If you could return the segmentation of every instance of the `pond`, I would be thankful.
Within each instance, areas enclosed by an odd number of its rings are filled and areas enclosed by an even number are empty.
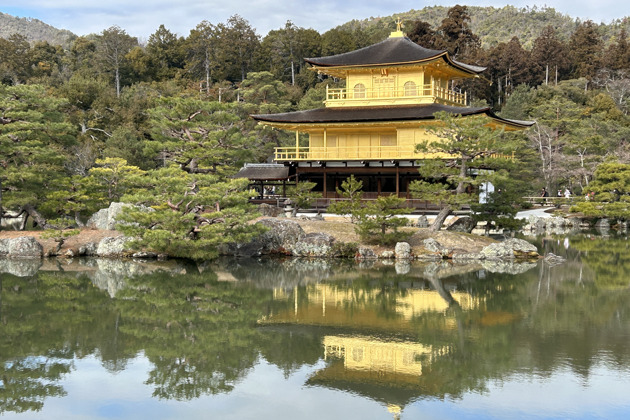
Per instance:
[[[184,418],[251,419],[476,419],[480,418],[627,419],[630,414],[630,249],[626,238],[583,236],[544,238],[538,246],[568,259],[555,267],[545,262],[454,265],[450,263],[361,262],[295,259],[226,259],[200,264],[179,261],[145,262],[106,260],[45,261],[34,265],[26,261],[0,261],[0,372],[0,417],[10,419],[180,419]]]

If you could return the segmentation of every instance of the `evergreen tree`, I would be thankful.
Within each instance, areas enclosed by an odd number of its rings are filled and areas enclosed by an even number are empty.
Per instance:
[[[441,203],[441,209],[430,229],[436,232],[440,229],[444,221],[452,211],[464,204],[468,204],[474,201],[476,197],[468,187],[475,184],[468,169],[477,166],[490,165],[490,161],[482,165],[480,160],[499,153],[511,154],[517,147],[516,142],[501,130],[492,128],[488,117],[483,116],[463,117],[441,112],[437,112],[434,117],[441,123],[428,130],[438,139],[425,141],[417,146],[417,150],[424,153],[441,155],[445,157],[431,160],[424,160],[422,166],[419,171],[422,176],[430,181],[415,181],[410,184],[410,189],[415,197]]]
[[[173,78],[179,70],[183,68],[184,62],[183,38],[179,38],[162,24],[156,31],[150,35],[146,47],[146,51],[152,63],[151,65],[155,70],[158,80]]]
[[[397,216],[408,213],[408,209],[402,206],[406,199],[397,197],[393,195],[381,196],[374,200],[370,200],[354,211],[353,215],[356,219],[355,224],[355,230],[362,240],[368,242],[377,243],[383,245],[390,245],[403,240],[412,234],[408,232],[399,232],[397,229],[407,224],[407,219]]]
[[[126,56],[133,47],[137,45],[137,39],[128,35],[126,31],[117,26],[113,26],[103,31],[97,41],[97,54],[98,59],[103,66],[105,70],[113,73],[114,82],[117,97],[120,97],[122,81],[121,76],[126,60]]]
[[[361,211],[363,194],[362,189],[363,185],[362,181],[358,180],[352,175],[341,183],[341,189],[337,188],[337,194],[341,196],[343,200],[335,201],[328,206],[327,212],[343,215],[349,215],[352,223],[356,223],[357,221],[359,211]]]
[[[579,25],[571,36],[569,43],[570,49],[570,57],[572,61],[574,69],[573,73],[575,77],[583,77],[590,81],[594,78],[601,61],[602,41],[597,31],[597,27],[591,20],[587,20]]]
[[[451,55],[459,60],[464,60],[468,57],[473,56],[481,44],[478,36],[474,34],[470,28],[469,23],[471,20],[467,6],[456,5],[449,9],[447,13],[447,17],[443,19],[441,24],[437,31],[441,36],[444,43],[441,48],[448,50]]]
[[[585,196],[589,199],[578,203],[570,210],[581,212],[587,216],[602,218],[607,218],[627,221],[630,220],[630,164],[625,164],[611,161],[603,163],[597,167],[593,180],[584,191]]]
[[[4,86],[0,84],[0,159],[0,177],[2,196],[1,208],[25,212],[36,220],[41,226],[45,226],[46,220],[38,211],[48,193],[60,188],[60,183],[66,175],[64,165],[68,157],[67,149],[75,142],[74,133],[71,126],[64,119],[62,109],[68,104],[63,100],[51,96],[42,86],[34,85]]]
[[[142,185],[135,188],[132,193],[124,197],[124,201],[151,207],[152,211],[139,208],[127,208],[120,221],[133,223],[120,224],[119,229],[125,233],[139,239],[132,244],[137,247],[178,257],[196,259],[209,259],[218,256],[222,247],[235,242],[242,243],[249,241],[256,235],[262,233],[261,226],[246,223],[258,216],[248,201],[256,193],[247,189],[248,179],[227,180],[215,174],[183,171],[175,165],[148,172]]]
[[[432,29],[431,25],[427,22],[420,20],[416,20],[410,30],[405,34],[409,39],[422,47],[430,49],[439,49],[442,44],[443,46],[443,40],[437,39],[438,35],[436,31]]]
[[[535,41],[531,53],[531,60],[533,67],[533,72],[532,76],[534,81],[539,84],[541,83],[548,84],[551,82],[554,84],[559,80],[565,77],[569,63],[567,50],[567,46],[559,40],[555,29],[551,26],[547,26]]]

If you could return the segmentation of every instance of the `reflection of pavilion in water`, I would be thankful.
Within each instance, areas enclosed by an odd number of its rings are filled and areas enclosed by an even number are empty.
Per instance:
[[[474,297],[465,292],[444,290],[452,300],[448,302],[443,295],[436,290],[428,289],[426,282],[410,282],[406,284],[400,284],[395,292],[385,292],[387,295],[391,294],[393,300],[384,297],[384,293],[380,287],[365,289],[344,288],[333,284],[320,283],[308,285],[305,290],[296,287],[290,290],[275,288],[272,295],[275,301],[293,301],[292,310],[283,309],[264,318],[260,323],[293,323],[303,325],[318,325],[340,327],[346,326],[356,328],[367,327],[371,329],[402,331],[410,328],[409,322],[425,313],[444,313],[446,327],[455,327],[455,319],[446,313],[453,301],[463,310],[478,309],[484,298]],[[388,309],[384,310],[380,304],[387,299]]]
[[[423,369],[428,369],[433,361],[451,352],[451,344],[427,345],[413,341],[414,320],[433,313],[444,329],[456,329],[457,322],[455,316],[448,309],[453,303],[465,311],[481,307],[484,299],[474,297],[465,292],[444,289],[440,292],[428,288],[426,282],[410,282],[385,291],[381,287],[363,288],[348,288],[334,284],[314,284],[292,290],[274,289],[274,300],[293,304],[266,317],[260,324],[287,324],[325,327],[328,334],[323,337],[324,355],[326,367],[314,373],[306,384],[351,392],[383,403],[397,419],[404,405],[426,394],[427,380],[422,381]]]

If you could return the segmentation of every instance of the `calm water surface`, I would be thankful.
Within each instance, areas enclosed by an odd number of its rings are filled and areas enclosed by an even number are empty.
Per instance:
[[[298,260],[224,260],[198,265],[183,262],[139,263],[104,260],[45,261],[41,267],[24,262],[0,262],[0,417],[10,419],[261,419],[540,419],[630,419],[630,252],[627,239],[585,237],[548,238],[539,244],[545,251],[567,256],[565,264],[551,266],[547,263],[454,265],[447,263],[365,263]]]

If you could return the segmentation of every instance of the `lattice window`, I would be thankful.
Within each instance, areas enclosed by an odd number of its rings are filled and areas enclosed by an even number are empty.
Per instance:
[[[364,84],[363,83],[359,83],[354,86],[354,98],[357,99],[361,99],[366,97],[366,89]]]

